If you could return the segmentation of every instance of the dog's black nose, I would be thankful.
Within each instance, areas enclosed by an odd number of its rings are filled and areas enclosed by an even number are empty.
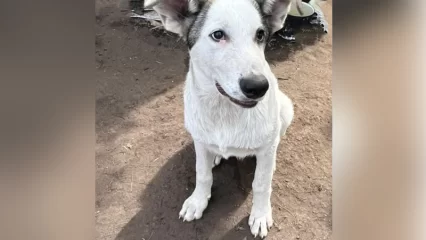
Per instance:
[[[251,75],[249,76],[241,79],[239,84],[241,89],[245,96],[251,99],[255,99],[263,97],[267,91],[269,87],[269,85],[268,81],[265,76],[261,75]]]

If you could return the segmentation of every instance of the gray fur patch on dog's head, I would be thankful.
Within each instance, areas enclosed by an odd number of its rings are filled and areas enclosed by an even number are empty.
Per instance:
[[[158,4],[153,7],[159,13],[166,30],[176,33],[185,39],[190,49],[195,45],[199,38],[207,17],[209,9],[216,2],[213,0],[158,0]],[[283,27],[283,24],[288,11],[291,0],[246,0],[251,3],[256,10],[257,10],[264,26],[268,37],[276,31]]]
[[[191,49],[193,45],[195,45],[196,42],[200,36],[201,32],[202,29],[206,19],[208,11],[212,3],[210,1],[204,2],[203,2],[200,9],[195,17],[195,21],[194,19],[189,27],[187,35],[187,43],[189,48]]]
[[[199,11],[197,11],[197,15],[193,17],[196,19],[192,19],[190,20],[191,24],[189,25],[188,30],[187,38],[186,38],[188,46],[190,49],[193,47],[200,36],[202,28],[203,28],[210,6],[212,5],[214,1],[212,0],[201,0],[199,3]],[[264,20],[264,14],[262,13],[262,9],[260,3],[256,0],[247,0],[250,1],[258,12],[260,17],[262,18],[265,28],[266,26],[266,31],[267,37],[269,37],[270,29],[268,28],[266,20]]]

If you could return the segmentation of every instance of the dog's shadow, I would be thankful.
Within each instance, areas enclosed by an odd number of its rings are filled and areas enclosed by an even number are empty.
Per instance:
[[[177,239],[181,240],[194,239],[235,239],[231,236],[219,237],[213,237],[224,233],[214,229],[223,228],[223,219],[234,212],[247,198],[250,192],[255,168],[255,158],[250,158],[243,161],[239,161],[235,159],[222,160],[221,164],[213,169],[214,179],[212,190],[212,197],[201,219],[191,222],[184,222],[178,218],[178,214],[184,201],[192,192],[195,187],[195,155],[193,144],[186,146],[180,151],[170,158],[167,162],[159,171],[139,198],[141,209],[122,229],[117,236],[115,240],[160,240]],[[247,225],[243,230],[234,231],[245,236],[251,236]],[[245,226],[248,220],[245,218]]]

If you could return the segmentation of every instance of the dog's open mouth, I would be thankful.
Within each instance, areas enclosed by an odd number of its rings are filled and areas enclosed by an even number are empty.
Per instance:
[[[257,105],[258,102],[256,101],[251,100],[247,101],[241,101],[231,97],[224,91],[220,84],[216,82],[216,86],[219,92],[220,93],[228,98],[234,103],[244,108],[251,108]]]

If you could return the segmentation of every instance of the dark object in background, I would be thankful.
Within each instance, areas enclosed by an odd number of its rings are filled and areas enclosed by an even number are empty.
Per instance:
[[[144,11],[144,0],[129,0],[129,7],[131,11],[132,9],[132,12],[142,15]]]
[[[280,37],[290,42],[296,42],[295,34],[301,31],[303,32],[314,31],[325,34],[328,33],[328,23],[326,20],[322,11],[318,5],[315,0],[301,0],[304,2],[310,4],[314,8],[314,12],[311,16],[303,17],[288,15],[283,28],[276,33]]]

